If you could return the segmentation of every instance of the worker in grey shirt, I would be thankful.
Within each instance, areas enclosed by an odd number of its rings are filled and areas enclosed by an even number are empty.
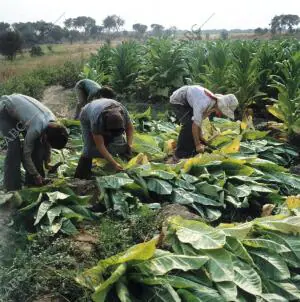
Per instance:
[[[64,148],[68,140],[68,133],[65,127],[57,123],[54,115],[50,110],[37,100],[28,96],[16,94],[0,96],[0,131],[4,137],[3,138],[2,148],[7,149],[7,153],[5,161],[4,174],[4,186],[8,191],[21,189],[21,173],[20,169],[22,161],[26,172],[26,177],[25,182],[29,185],[43,185],[45,176],[44,167],[45,162],[47,167],[50,162],[51,148],[60,149]],[[24,137],[24,143],[22,152],[20,138],[21,133]]]
[[[121,171],[122,167],[117,163],[113,157],[115,155],[123,155],[131,153],[134,129],[128,113],[125,107],[120,103],[111,99],[101,98],[86,105],[81,111],[80,118],[83,140],[84,144],[83,153],[79,161],[75,174],[75,178],[87,179],[91,177],[92,159],[94,158],[101,157],[107,160],[113,166],[116,171]],[[127,134],[125,139],[123,134]]]
[[[93,100],[102,98],[106,98],[113,99],[115,95],[112,89],[106,86],[101,87],[98,83],[89,79],[84,79],[79,81],[78,81],[75,86],[75,91],[77,98],[77,103],[75,115],[74,119],[78,119],[82,108],[87,104]]]

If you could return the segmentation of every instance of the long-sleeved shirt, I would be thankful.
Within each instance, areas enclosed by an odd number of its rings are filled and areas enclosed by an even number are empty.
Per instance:
[[[89,79],[82,79],[84,80],[80,80],[76,85],[77,88],[82,89],[85,93],[87,97],[87,101],[91,101],[92,99],[99,90],[100,88],[101,90],[101,86],[97,83],[96,82]]]
[[[106,132],[105,125],[103,118],[103,113],[108,107],[113,106],[120,107],[125,120],[125,126],[127,127],[130,121],[129,113],[128,112],[124,106],[120,103],[114,100],[110,99],[100,98],[102,99],[95,100],[84,107],[81,112],[80,119],[81,123],[87,124],[90,130],[93,134],[99,134],[103,135]]]
[[[50,122],[56,120],[56,118],[52,112],[45,106],[41,103],[35,99],[28,96],[23,95],[19,94],[14,94],[10,95],[5,95],[0,98],[0,111],[5,110],[7,114],[17,121],[17,131],[24,130],[26,133],[24,141],[23,155],[24,167],[28,173],[35,176],[39,175],[39,174],[32,160],[32,152],[33,152],[36,140],[39,139]]]
[[[193,85],[189,86],[184,86],[178,89],[171,95],[170,99],[170,103],[185,106],[189,106],[193,108],[193,121],[200,127],[202,122],[206,116],[209,111],[213,108],[216,103],[216,101],[210,98],[205,92],[205,88],[197,85]]]

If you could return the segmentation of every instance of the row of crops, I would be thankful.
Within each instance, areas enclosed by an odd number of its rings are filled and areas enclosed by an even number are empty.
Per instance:
[[[166,104],[171,93],[176,89],[186,84],[200,84],[216,93],[235,93],[240,103],[238,113],[240,118],[249,105],[255,110],[255,117],[270,118],[266,113],[266,105],[277,105],[269,108],[270,112],[283,121],[290,134],[300,131],[299,108],[300,56],[300,42],[296,40],[272,41],[221,41],[213,42],[191,41],[178,41],[170,39],[150,39],[144,44],[133,41],[123,43],[115,48],[106,45],[99,49],[98,53],[92,56],[89,62],[85,67],[82,76],[91,78],[101,83],[112,86],[124,102],[144,103],[148,102]]]
[[[82,145],[78,122],[65,120],[71,132],[71,140],[67,150],[55,154],[53,162],[63,162],[53,180],[52,184],[44,188],[27,189],[14,193],[1,195],[1,203],[13,203],[18,209],[14,217],[15,227],[26,224],[30,232],[46,232],[58,236],[74,236],[92,225],[97,225],[103,215],[114,215],[125,221],[143,205],[156,212],[166,204],[180,204],[199,217],[197,221],[185,220],[179,217],[166,220],[160,236],[134,246],[127,251],[107,259],[100,259],[98,265],[83,272],[74,272],[74,279],[89,292],[94,301],[297,301],[300,297],[300,286],[298,275],[300,266],[299,251],[300,200],[297,196],[300,192],[300,178],[288,172],[288,167],[296,163],[298,154],[294,148],[270,138],[267,131],[259,131],[249,127],[245,121],[236,122],[215,118],[213,122],[204,121],[205,137],[211,140],[212,149],[200,156],[183,161],[175,165],[164,164],[164,159],[173,151],[179,127],[170,121],[153,120],[149,111],[134,116],[136,131],[133,148],[136,155],[129,163],[119,159],[125,170],[121,173],[115,174],[103,160],[94,160],[96,196],[78,196],[72,188],[73,175]],[[272,204],[271,210],[265,215],[277,215],[256,219]],[[95,203],[102,206],[96,210]]]
[[[151,110],[132,114],[135,128],[133,147],[134,157],[128,161],[117,159],[125,171],[116,174],[104,160],[98,159],[93,162],[94,180],[82,183],[72,177],[82,150],[82,142],[79,121],[62,120],[70,131],[70,140],[66,149],[53,154],[53,164],[62,162],[56,173],[47,175],[53,182],[42,188],[26,188],[18,192],[8,193],[0,192],[0,211],[9,208],[15,209],[13,215],[0,230],[0,301],[35,301],[37,293],[55,296],[59,301],[138,302],[259,301],[300,301],[300,248],[299,244],[300,226],[300,178],[289,171],[300,162],[297,147],[286,142],[286,133],[291,138],[299,133],[300,45],[298,41],[200,42],[180,42],[171,40],[153,39],[144,44],[126,42],[114,48],[103,46],[82,71],[85,76],[114,87],[121,99],[134,102],[167,102],[170,92],[186,83],[201,83],[216,93],[235,92],[241,102],[240,121],[231,121],[220,118],[206,119],[203,124],[204,138],[211,143],[205,153],[175,164],[166,164],[166,160],[174,151],[180,127],[162,110],[153,117]],[[124,233],[133,227],[132,218],[142,217],[141,212],[147,209],[155,220],[169,206],[175,206],[175,213],[164,218],[144,236],[132,241],[126,251],[119,242],[113,253],[93,252],[92,257],[78,250],[74,257],[64,243],[64,254],[55,251],[58,240],[69,242],[80,236],[87,237],[101,250],[110,250],[114,237],[102,247],[97,246],[95,231],[107,220],[113,221],[107,234],[117,221],[123,226],[119,232]],[[6,239],[6,230],[22,232],[26,245],[19,249]],[[267,106],[276,122],[266,120],[256,128],[252,120]],[[191,214],[189,218],[178,216],[180,208]],[[12,259],[8,260],[1,253],[8,250]],[[47,238],[42,246],[37,246],[41,236]],[[31,251],[30,261],[27,253],[22,256],[22,248]],[[255,115],[246,109],[251,103]],[[83,246],[88,246],[91,241],[83,241]],[[148,225],[145,219],[139,226]],[[2,173],[0,163],[0,181]]]

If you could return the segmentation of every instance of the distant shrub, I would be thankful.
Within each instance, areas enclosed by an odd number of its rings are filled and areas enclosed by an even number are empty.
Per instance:
[[[42,56],[44,55],[44,53],[41,47],[39,46],[32,46],[32,49],[31,47],[30,53],[31,57]]]
[[[51,45],[47,45],[47,47],[48,51],[52,53],[53,51],[54,53],[53,49],[53,46]]]
[[[21,51],[23,41],[21,35],[17,32],[12,31],[8,31],[1,34],[0,35],[0,54],[1,54],[7,58],[7,59],[12,60],[16,57],[17,52]]]
[[[9,80],[4,84],[0,87],[0,95],[5,95],[3,94],[9,95],[14,93],[18,93],[30,96],[39,100],[43,97],[43,92],[45,88],[45,82],[32,74],[28,74],[21,77],[16,77]]]
[[[80,74],[83,68],[83,62],[78,62],[67,61],[61,68],[59,75],[58,82],[58,84],[64,87],[65,88],[72,88],[75,86],[76,82],[80,80]]]

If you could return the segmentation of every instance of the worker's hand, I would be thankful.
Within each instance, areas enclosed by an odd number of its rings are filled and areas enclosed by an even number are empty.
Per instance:
[[[35,177],[34,180],[36,186],[41,186],[49,184],[51,181],[50,179],[46,179],[39,175]]]
[[[121,165],[116,162],[117,163],[113,164],[113,166],[117,173],[118,172],[125,170],[124,169]]]
[[[200,144],[196,146],[196,152],[199,153],[204,153],[205,149],[205,146],[201,144]]]
[[[42,186],[44,183],[44,178],[40,175],[34,177],[34,182],[36,186]]]

